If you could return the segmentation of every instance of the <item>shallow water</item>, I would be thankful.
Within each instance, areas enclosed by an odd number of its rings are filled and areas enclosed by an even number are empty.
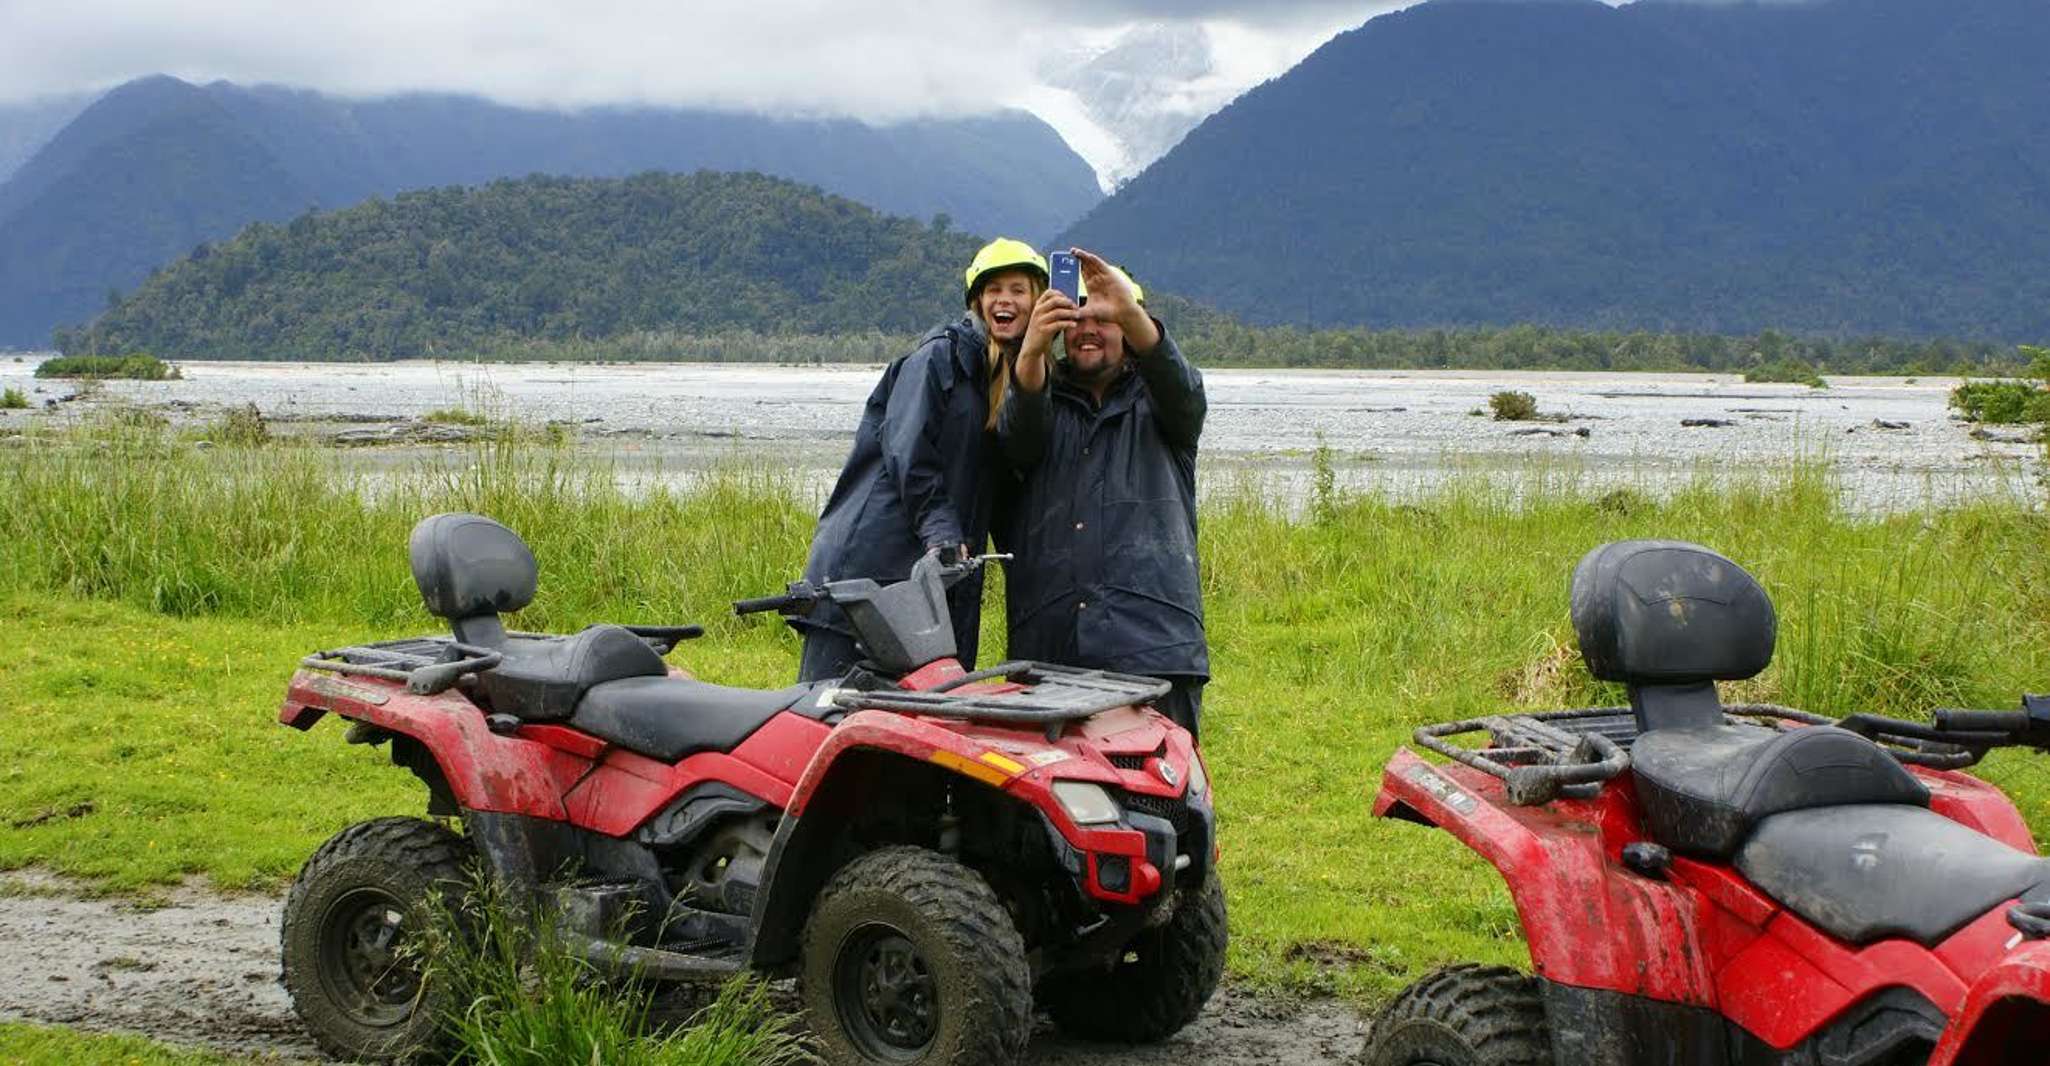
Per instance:
[[[1327,444],[1341,486],[1424,491],[1454,476],[1495,476],[1512,488],[1531,483],[1534,472],[1594,485],[1631,485],[1655,491],[1701,477],[1739,476],[1802,459],[1824,459],[1835,468],[1851,508],[1897,509],[2005,494],[2036,497],[2042,451],[2031,445],[1977,441],[1945,408],[1954,379],[1835,378],[1825,391],[1794,385],[1750,385],[1731,375],[1498,372],[1212,370],[1205,374],[1211,407],[1203,442],[1202,467],[1208,487],[1250,471],[1294,496],[1308,491],[1312,450]],[[252,403],[274,419],[400,421],[453,405],[529,421],[573,423],[586,446],[615,455],[628,475],[678,478],[733,459],[796,468],[816,485],[829,481],[841,462],[879,368],[648,364],[623,365],[406,363],[377,364],[184,363],[185,381],[110,383],[105,394],[202,420],[217,406]],[[1566,416],[1559,423],[1501,423],[1472,414],[1505,387],[1533,393],[1542,411]],[[0,384],[44,389],[37,401],[70,393],[67,383],[32,381],[32,361],[0,363]],[[399,461],[418,449],[359,451],[370,466]],[[1682,419],[1727,419],[1726,428],[1685,428]],[[88,404],[66,404],[40,418],[73,417]]]

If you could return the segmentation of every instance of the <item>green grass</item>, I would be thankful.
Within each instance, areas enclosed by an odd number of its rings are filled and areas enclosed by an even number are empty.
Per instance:
[[[116,378],[153,381],[174,380],[183,377],[177,367],[153,356],[137,354],[126,356],[62,356],[45,360],[36,367],[35,376],[39,378],[88,378],[99,379]]]
[[[7,409],[16,410],[29,408],[30,404],[26,395],[19,387],[9,387],[0,392],[0,409]]]
[[[282,1061],[271,1058],[232,1058],[209,1052],[179,1049],[134,1036],[88,1034],[56,1027],[0,1022],[0,1066],[74,1066],[85,1063],[107,1066],[241,1066]]]
[[[1837,714],[1858,710],[1917,716],[1938,705],[2011,706],[2019,692],[2050,685],[2050,522],[2022,498],[1883,518],[1847,516],[1817,468],[1793,467],[1738,484],[1700,485],[1663,498],[1590,489],[1568,471],[1535,468],[1522,484],[1463,483],[1407,501],[1326,490],[1298,516],[1252,485],[1205,500],[1204,579],[1215,674],[1204,738],[1220,799],[1225,876],[1232,899],[1234,972],[1257,983],[1378,998],[1431,965],[1454,958],[1518,961],[1518,922],[1496,875],[1445,835],[1367,816],[1381,765],[1416,725],[1516,706],[1538,708],[1619,700],[1579,669],[1566,617],[1568,572],[1581,553],[1604,540],[1649,536],[1701,540],[1756,572],[1781,608],[1779,657],[1763,676],[1729,693]],[[201,454],[140,432],[98,442],[39,441],[0,456],[0,597],[0,625],[12,640],[0,698],[0,867],[45,866],[124,891],[198,874],[230,887],[277,887],[325,836],[353,819],[421,809],[418,787],[374,750],[344,745],[333,722],[304,737],[273,724],[272,713],[296,658],[315,647],[438,628],[422,611],[403,558],[410,525],[433,510],[473,509],[502,518],[531,541],[543,567],[539,600],[515,624],[554,630],[598,620],[708,623],[712,633],[672,656],[706,678],[738,685],[784,684],[795,667],[796,642],[779,626],[731,619],[726,601],[777,589],[800,569],[813,511],[782,475],[727,470],[683,490],[621,491],[605,466],[558,450],[495,444],[465,452],[468,462],[363,481],[318,450],[216,448]],[[2001,755],[1984,772],[2014,793],[2040,834],[2050,831],[2050,775],[2042,758]],[[999,587],[983,618],[991,661],[1002,644]]]
[[[570,1063],[601,1063],[607,1066],[796,1066],[813,1061],[793,1029],[795,1019],[774,1009],[765,984],[744,977],[730,980],[712,1001],[680,1027],[663,1027],[655,1013],[657,989],[636,976],[608,980],[595,964],[573,956],[560,945],[551,916],[515,916],[493,881],[479,877],[459,902],[445,899],[422,947],[428,982],[441,986],[439,1023],[455,1063],[482,1066],[553,1066]]]

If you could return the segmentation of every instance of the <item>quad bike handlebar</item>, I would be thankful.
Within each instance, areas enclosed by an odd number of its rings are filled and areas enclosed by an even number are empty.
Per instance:
[[[1869,715],[1853,715],[1840,722],[1841,727],[1872,736],[1906,737],[1963,750],[1974,763],[1988,750],[2004,747],[2027,747],[2050,753],[2050,696],[2024,695],[2020,711],[1941,708],[1932,711],[1932,725]]]
[[[839,593],[872,590],[873,583],[865,580],[851,581],[828,581],[821,584],[801,580],[791,582],[783,594],[732,601],[735,615],[772,612],[801,617],[820,601],[840,603]],[[949,588],[991,562],[1007,562],[1015,557],[1009,553],[991,553],[967,557],[957,562],[943,562],[934,551],[918,564],[936,566],[942,586]]]

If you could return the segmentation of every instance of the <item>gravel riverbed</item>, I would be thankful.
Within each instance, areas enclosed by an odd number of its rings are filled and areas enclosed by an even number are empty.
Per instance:
[[[2034,493],[2043,452],[2011,430],[1976,437],[1945,406],[1955,379],[1835,378],[1828,389],[1746,383],[1731,375],[1499,372],[1211,370],[1205,373],[1210,403],[1200,466],[1208,489],[1253,475],[1297,498],[1310,489],[1312,452],[1324,445],[1340,486],[1417,493],[1462,476],[1496,477],[1515,487],[1533,476],[1656,491],[1695,480],[1744,474],[1803,459],[1831,463],[1854,510],[1888,510],[1949,503],[1993,493]],[[878,368],[854,366],[806,368],[741,365],[185,363],[183,381],[109,383],[98,400],[40,406],[72,394],[70,383],[33,380],[34,359],[0,362],[0,387],[23,387],[39,409],[0,413],[0,427],[74,419],[107,402],[141,403],[178,421],[203,423],[228,407],[252,403],[283,430],[317,437],[394,437],[403,445],[350,450],[354,460],[372,468],[404,464],[437,451],[403,430],[429,411],[454,407],[565,427],[582,448],[614,458],[624,476],[674,481],[734,460],[793,468],[815,486],[827,485],[845,454]],[[1490,394],[1503,388],[1529,392],[1555,421],[1509,424],[1480,415]]]

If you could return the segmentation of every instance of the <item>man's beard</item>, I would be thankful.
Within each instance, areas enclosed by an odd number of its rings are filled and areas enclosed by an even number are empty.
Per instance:
[[[1121,354],[1114,358],[1106,354],[1102,361],[1092,368],[1085,370],[1079,366],[1071,356],[1065,368],[1069,380],[1076,385],[1088,388],[1093,388],[1115,380],[1125,370],[1126,360]]]

